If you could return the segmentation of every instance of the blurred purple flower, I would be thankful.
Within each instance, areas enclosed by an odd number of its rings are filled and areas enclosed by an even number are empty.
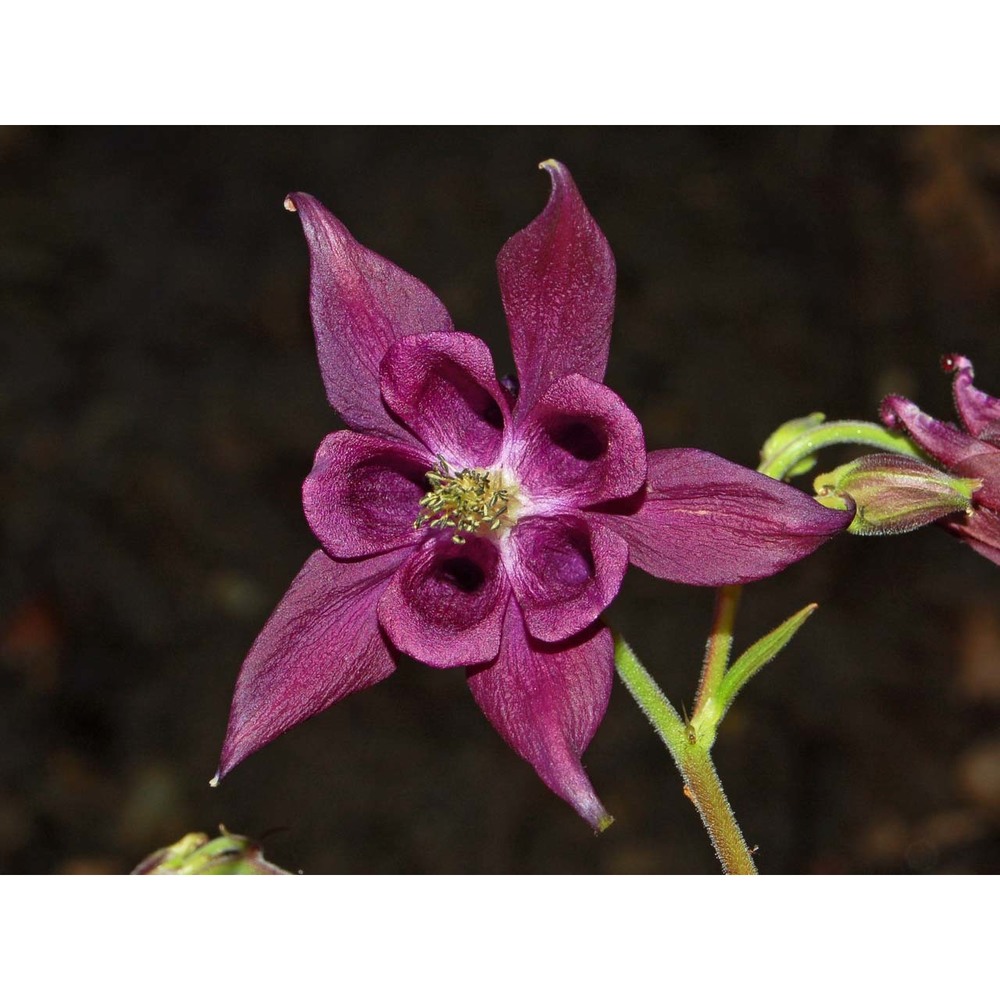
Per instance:
[[[766,577],[812,551],[849,522],[850,513],[825,509],[804,493],[703,451],[676,449],[646,454],[641,426],[621,398],[602,384],[608,355],[615,285],[615,259],[564,165],[547,160],[553,191],[542,214],[508,241],[497,258],[500,285],[518,378],[499,381],[484,343],[454,329],[445,307],[422,283],[363,246],[314,197],[293,193],[285,205],[300,215],[311,253],[311,310],[326,395],[350,429],[326,437],[303,488],[306,518],[322,547],[307,562],[252,647],[239,675],[218,776],[295,724],[391,674],[400,650],[434,667],[466,666],[474,700],[510,746],[534,766],[542,780],[598,829],[611,822],[579,762],[606,710],[613,676],[613,638],[599,617],[618,592],[629,560],[660,578],[708,586]]]
[[[1000,401],[975,388],[973,367],[969,359],[960,355],[947,355],[942,360],[943,370],[954,373],[953,392],[956,408],[964,428],[931,418],[910,401],[900,396],[890,395],[883,401],[881,415],[888,427],[903,427],[917,445],[955,475],[980,481],[981,485],[972,492],[972,510],[945,518],[938,523],[992,562],[1000,564]]]

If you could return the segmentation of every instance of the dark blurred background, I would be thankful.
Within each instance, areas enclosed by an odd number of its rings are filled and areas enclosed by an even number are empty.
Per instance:
[[[297,220],[281,208],[287,190],[313,192],[365,243],[425,280],[447,304],[458,327],[485,337],[504,371],[511,365],[493,263],[499,247],[545,205],[549,183],[535,164],[550,156],[567,163],[619,261],[619,301],[608,381],[640,415],[650,447],[700,446],[752,467],[763,439],[782,421],[820,409],[831,417],[876,418],[880,397],[895,390],[950,419],[950,386],[937,361],[948,350],[972,356],[980,386],[1000,394],[1000,131],[972,129],[3,129],[0,141],[0,872],[119,872],[188,831],[227,827],[263,839],[269,858],[305,872],[715,872],[715,859],[665,751],[620,687],[585,762],[617,823],[599,839],[504,745],[470,700],[461,671],[433,671],[405,661],[395,676],[280,738],[211,791],[232,686],[244,653],[313,545],[298,493],[321,437],[340,425],[324,400],[307,315],[307,253]],[[894,539],[839,538],[804,563],[747,590],[737,628],[738,650],[810,600],[822,605],[793,645],[751,685],[721,731],[716,763],[763,872],[992,872],[1000,869],[1000,570],[936,529]],[[691,702],[712,607],[712,592],[665,584],[632,571],[611,615],[677,705]]]

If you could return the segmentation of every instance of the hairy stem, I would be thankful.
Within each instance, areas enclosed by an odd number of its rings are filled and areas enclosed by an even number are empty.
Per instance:
[[[740,830],[710,758],[708,746],[699,741],[695,727],[686,725],[626,642],[615,634],[615,661],[619,676],[668,749],[684,781],[684,794],[693,802],[708,833],[725,874],[756,874],[757,870],[750,851]]]
[[[733,627],[743,588],[739,585],[721,586],[717,591],[712,627],[706,647],[706,652],[691,721],[696,722],[702,718],[712,718],[712,709],[729,664],[733,639]],[[715,729],[714,724],[709,731],[702,732],[701,727],[696,727],[698,738],[710,748],[714,741]]]

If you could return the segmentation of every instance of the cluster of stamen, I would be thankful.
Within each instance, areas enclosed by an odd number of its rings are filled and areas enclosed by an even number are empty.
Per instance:
[[[442,457],[438,455],[438,464],[425,475],[432,489],[418,502],[425,512],[414,522],[414,529],[427,525],[433,528],[453,528],[452,541],[462,545],[466,540],[462,535],[487,530],[493,531],[512,523],[512,498],[498,473],[473,469],[463,469],[457,473],[452,471]]]

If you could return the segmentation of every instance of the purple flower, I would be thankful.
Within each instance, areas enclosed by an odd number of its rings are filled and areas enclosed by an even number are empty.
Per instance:
[[[947,469],[958,476],[980,481],[979,487],[973,490],[971,510],[950,516],[939,522],[947,530],[960,538],[992,562],[1000,564],[1000,401],[975,388],[973,367],[968,359],[959,355],[948,355],[941,360],[945,372],[954,372],[953,395],[964,430],[951,423],[936,420],[923,413],[914,403],[900,396],[889,396],[883,401],[881,413],[883,421],[890,427],[903,426],[916,444]]]
[[[399,651],[435,668],[466,666],[472,697],[509,745],[534,766],[542,780],[598,829],[611,822],[579,762],[606,710],[613,676],[613,638],[599,616],[617,594],[629,561],[664,579],[706,585],[743,582],[772,574],[812,551],[849,522],[850,514],[826,509],[799,491],[703,451],[676,449],[646,454],[641,426],[621,398],[602,384],[608,353],[615,285],[615,259],[564,165],[546,161],[553,191],[542,214],[507,242],[497,260],[518,379],[498,380],[485,344],[454,329],[446,309],[422,283],[364,247],[312,196],[293,193],[285,205],[300,215],[311,254],[311,311],[327,398],[349,427],[324,439],[303,490],[306,517],[322,548],[311,556],[252,647],[238,679],[218,776],[295,724],[393,673]]]

